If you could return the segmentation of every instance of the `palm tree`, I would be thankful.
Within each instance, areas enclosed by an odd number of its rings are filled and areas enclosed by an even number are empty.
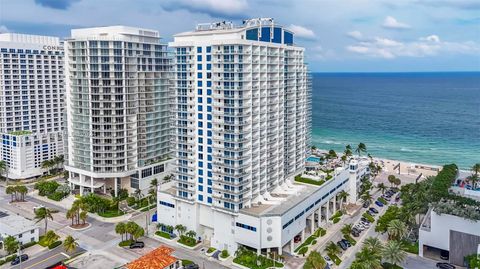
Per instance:
[[[390,239],[399,240],[403,239],[406,235],[407,233],[407,227],[405,223],[397,219],[393,219],[395,220],[390,221],[387,226],[387,232],[389,236]]]
[[[15,188],[16,192],[17,192],[21,195],[20,199],[21,201],[25,201],[25,194],[29,193],[28,192],[28,190],[26,186],[22,185],[17,185]]]
[[[383,245],[379,238],[375,237],[370,237],[366,239],[365,240],[363,246],[364,248],[368,249],[373,252],[377,253],[381,251],[383,249]]]
[[[387,179],[388,179],[388,180],[391,185],[391,187],[393,187],[394,183],[396,180],[396,176],[394,175],[389,175]]]
[[[44,232],[47,233],[48,223],[48,219],[53,220],[53,216],[52,215],[53,213],[51,209],[44,207],[40,208],[35,211],[35,219],[37,219],[36,223],[40,222],[40,221],[44,220],[45,224],[45,228]]]
[[[365,203],[372,203],[373,199],[373,198],[369,191],[367,191],[363,193],[360,197],[361,200]]]
[[[342,160],[343,165],[345,165],[347,160],[347,156],[346,155],[342,155],[341,158],[341,162]]]
[[[477,175],[475,174],[473,174],[467,177],[467,179],[471,182],[472,186],[472,189],[476,189],[477,182],[480,180],[480,177]]]
[[[343,206],[343,205],[347,198],[350,194],[344,190],[342,190],[338,195],[337,197],[339,198],[341,203],[340,202],[340,207],[342,210]]]
[[[115,226],[115,230],[116,234],[120,234],[121,236],[123,242],[123,237],[126,232],[126,227],[125,223],[121,222],[119,223]]]
[[[144,229],[137,225],[136,226],[135,230],[134,230],[132,235],[135,240],[136,240],[141,237],[144,236]]]
[[[353,226],[352,224],[345,224],[341,229],[341,233],[345,236],[350,234],[352,232]]]
[[[405,252],[402,248],[402,244],[400,241],[392,240],[387,242],[387,243],[384,247],[381,253],[383,258],[385,261],[395,265],[402,263],[406,258],[407,254]]]
[[[480,163],[477,163],[473,165],[471,169],[474,174],[478,176],[480,172]]]
[[[363,265],[363,268],[376,269],[381,269],[383,268],[381,264],[381,258],[380,251],[376,252],[377,251],[364,247],[356,254],[356,258],[359,263]]]
[[[330,241],[327,245],[325,249],[325,250],[329,256],[335,256],[340,253],[340,248],[332,241]]]
[[[303,269],[324,269],[326,266],[326,262],[322,256],[316,251],[312,251],[307,258],[305,263],[303,267]]]
[[[16,252],[18,249],[20,245],[16,238],[12,236],[9,236],[5,238],[3,242],[3,246],[5,250],[8,254],[12,254]]]
[[[88,215],[88,211],[81,211],[79,217],[79,218],[82,222],[83,225],[84,223],[85,225],[86,221]]]
[[[65,250],[69,253],[73,253],[77,248],[79,245],[74,238],[70,235],[66,237],[63,243],[63,246]]]
[[[130,234],[130,238],[131,240],[138,229],[139,225],[132,221],[125,223],[125,229],[126,233]]]
[[[187,236],[193,238],[195,238],[196,234],[196,232],[192,230],[191,230],[187,232],[186,235]]]
[[[6,185],[8,185],[8,170],[9,168],[6,162],[2,160],[1,162],[0,160],[0,176],[4,176],[5,174]]]
[[[73,220],[72,221],[71,227],[72,226],[74,226],[74,221],[76,216],[76,212],[72,209],[68,209],[70,210],[67,210],[66,214],[66,218],[69,219]]]
[[[44,240],[47,245],[50,245],[55,242],[60,238],[54,231],[50,230],[44,236]]]
[[[55,164],[53,160],[46,160],[41,163],[41,167],[42,169],[46,169],[48,172],[48,174],[51,174],[51,168],[55,166]]]
[[[155,188],[155,190],[158,186],[158,180],[159,179],[155,178],[151,180],[150,185],[150,186]]]
[[[16,196],[17,194],[16,188],[13,186],[8,186],[6,189],[6,194],[10,194],[11,196],[11,202],[13,202],[17,200]]]
[[[173,228],[178,231],[177,232],[181,235],[183,235],[183,234],[187,229],[186,227],[180,224],[177,225]]]
[[[384,194],[387,189],[387,186],[383,183],[379,183],[376,188],[381,191],[382,195]]]
[[[367,150],[366,145],[363,143],[359,143],[355,151],[356,151],[359,156],[361,156],[362,151],[363,152],[366,152]]]

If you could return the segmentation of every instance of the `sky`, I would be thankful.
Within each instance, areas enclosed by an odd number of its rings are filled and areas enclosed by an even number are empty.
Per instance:
[[[268,17],[274,18],[275,22],[288,28],[295,32],[295,43],[306,48],[307,61],[312,72],[407,72],[430,71],[480,71],[480,0],[297,0],[293,1],[281,0],[0,0],[0,32],[11,32],[68,37],[72,28],[118,25],[135,26],[158,30],[164,42],[171,41],[174,34],[194,29],[197,23],[213,22],[226,20],[240,24],[242,20],[247,18]]]

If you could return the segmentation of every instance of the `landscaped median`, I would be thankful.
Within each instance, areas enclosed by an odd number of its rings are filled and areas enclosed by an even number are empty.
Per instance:
[[[242,246],[237,249],[235,254],[235,258],[233,260],[234,265],[242,268],[259,269],[265,269],[273,267],[280,268],[284,267],[283,263],[270,259],[262,255],[258,255],[253,251],[249,250]]]
[[[325,235],[326,234],[326,230],[322,228],[319,228],[300,245],[296,248],[294,252],[300,255],[306,256],[305,255],[308,251],[308,246],[310,245],[314,245],[317,243],[316,239]]]
[[[343,213],[340,209],[339,211],[335,212],[335,214],[330,217],[329,220],[333,220],[331,221],[335,224],[339,222]]]

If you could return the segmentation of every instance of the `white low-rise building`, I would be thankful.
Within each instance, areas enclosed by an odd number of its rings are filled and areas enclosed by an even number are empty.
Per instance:
[[[464,257],[472,254],[479,253],[480,241],[480,221],[471,220],[448,214],[438,214],[433,207],[427,214],[419,230],[419,255],[423,257],[424,255],[428,257],[427,252],[433,252],[436,256],[436,252],[447,251],[449,252],[449,259],[450,263],[463,266],[464,262]]]
[[[32,221],[17,215],[13,215],[12,213],[0,211],[0,238],[1,248],[3,248],[3,242],[7,237],[12,236],[19,242],[23,245],[32,242],[39,240],[39,227]]]

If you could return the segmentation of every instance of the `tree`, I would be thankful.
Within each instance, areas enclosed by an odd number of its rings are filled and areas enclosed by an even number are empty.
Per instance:
[[[122,239],[122,241],[124,241],[123,238],[126,233],[126,227],[125,223],[121,222],[119,223],[115,226],[115,230],[116,234],[120,234]]]
[[[359,156],[361,156],[361,152],[362,153],[367,151],[366,145],[363,143],[359,143],[355,151],[356,151]]]
[[[6,194],[10,194],[11,196],[11,202],[13,202],[17,200],[16,196],[17,194],[17,192],[14,186],[8,186],[6,189]]]
[[[478,176],[480,172],[480,163],[477,163],[473,165],[471,169],[475,176],[476,175]]]
[[[392,188],[394,184],[396,178],[395,175],[389,175],[387,179],[391,185]]]
[[[6,185],[8,185],[8,172],[9,168],[7,163],[6,162],[2,160],[1,162],[0,160],[0,176],[4,176],[6,181]]]
[[[324,269],[326,266],[326,262],[322,256],[316,251],[312,251],[307,258],[305,263],[303,267],[303,269]]]
[[[138,229],[139,225],[132,221],[130,221],[125,224],[125,229],[126,233],[130,234],[130,239],[133,239],[134,235]]]
[[[337,153],[332,149],[331,149],[326,156],[328,159],[333,159],[338,157]]]
[[[348,235],[352,232],[353,226],[352,224],[346,224],[342,227],[341,232],[344,236]]]
[[[48,172],[48,174],[51,174],[51,167],[52,169],[55,165],[55,162],[52,160],[46,160],[41,163],[41,167],[42,169],[46,169]]]
[[[338,198],[340,199],[341,205],[340,203],[340,208],[343,208],[343,205],[347,198],[350,194],[344,190],[343,190],[338,194]]]
[[[74,221],[76,216],[76,212],[72,209],[68,209],[70,210],[67,210],[66,214],[66,218],[69,219],[73,220],[72,221],[71,227],[72,226],[74,225]]]
[[[57,171],[59,168],[59,166],[63,165],[64,161],[64,155],[57,155],[59,156],[55,156],[53,160],[54,166],[55,164]]]
[[[402,248],[402,244],[400,241],[392,240],[385,245],[381,253],[382,253],[383,260],[390,263],[395,265],[400,264],[405,260],[407,255],[405,251]]]
[[[341,162],[342,160],[343,165],[345,165],[347,160],[347,156],[346,155],[342,155],[341,158]]]
[[[60,238],[54,231],[50,230],[51,231],[46,232],[44,236],[44,242],[48,245],[50,245],[55,242]]]
[[[187,229],[186,227],[180,224],[176,225],[174,228],[180,235],[184,235],[183,234]]]
[[[383,268],[381,264],[381,258],[380,251],[376,251],[373,249],[371,249],[364,247],[356,254],[356,259],[358,263],[362,264],[363,268],[376,269],[381,269]]]
[[[53,216],[52,215],[53,213],[51,209],[45,207],[41,207],[35,211],[35,219],[37,219],[36,223],[40,222],[40,221],[44,220],[45,224],[45,228],[44,232],[47,233],[48,223],[48,219],[53,220]]]
[[[186,235],[187,236],[193,238],[195,238],[196,234],[196,232],[192,230],[191,230],[187,232]]]
[[[84,223],[85,225],[86,221],[88,215],[88,211],[81,211],[79,217],[82,222],[83,225]]]
[[[133,238],[136,240],[141,237],[144,236],[144,229],[138,225],[136,225],[136,227],[132,234]]]
[[[374,253],[379,253],[383,249],[383,245],[381,241],[376,237],[370,237],[364,240],[363,248],[365,248],[369,250]]]
[[[387,232],[389,236],[389,239],[398,240],[402,240],[407,234],[407,227],[403,221],[396,219],[391,221],[390,222],[387,227]]]
[[[63,246],[65,250],[69,253],[73,253],[77,248],[79,245],[75,239],[70,235],[66,237],[63,243]]]
[[[401,185],[401,179],[396,177],[394,181],[393,182],[394,185],[398,188],[399,185]]]
[[[340,253],[340,248],[332,241],[330,241],[327,245],[325,249],[325,250],[329,256],[335,256]]]
[[[20,244],[13,236],[9,236],[4,239],[3,243],[5,251],[7,251],[8,254],[12,254],[15,253],[18,249],[20,245]]]
[[[387,189],[387,186],[383,183],[379,183],[376,188],[380,191],[381,191],[382,195],[384,194]]]
[[[365,204],[366,202],[371,203],[373,200],[373,198],[369,191],[365,192],[360,196],[360,198]]]
[[[26,186],[22,185],[19,185],[15,186],[15,188],[16,192],[20,194],[20,201],[25,201],[25,196],[28,192],[28,190]]]
[[[353,156],[352,155],[352,150],[350,145],[347,145],[344,151],[344,155],[347,157]]]

